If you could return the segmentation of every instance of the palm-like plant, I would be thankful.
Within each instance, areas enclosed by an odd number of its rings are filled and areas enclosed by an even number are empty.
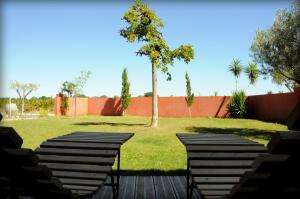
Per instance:
[[[242,69],[241,61],[237,59],[233,59],[232,63],[229,66],[229,71],[232,72],[233,76],[234,75],[236,82],[236,92],[237,90],[237,81],[241,73]]]
[[[259,70],[256,63],[252,62],[251,63],[250,62],[246,68],[245,67],[245,72],[247,75],[249,79],[251,85],[254,85],[256,82],[258,78],[259,74]]]

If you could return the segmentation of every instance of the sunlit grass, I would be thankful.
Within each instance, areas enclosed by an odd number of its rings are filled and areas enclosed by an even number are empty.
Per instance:
[[[204,132],[227,133],[235,133],[256,141],[266,144],[271,134],[276,131],[287,130],[287,127],[283,125],[263,122],[255,120],[235,119],[199,118],[160,118],[159,123],[159,127],[155,129],[149,127],[150,118],[144,117],[135,117],[131,116],[123,117],[116,116],[110,117],[88,116],[74,118],[70,117],[44,118],[33,120],[4,121],[1,125],[14,127],[24,140],[23,147],[34,149],[47,139],[75,131],[123,132],[132,132],[136,134],[127,142],[122,146],[121,155],[121,168],[124,170],[154,170],[169,171],[185,169],[186,163],[186,155],[184,146],[180,143],[175,134],[183,132]]]

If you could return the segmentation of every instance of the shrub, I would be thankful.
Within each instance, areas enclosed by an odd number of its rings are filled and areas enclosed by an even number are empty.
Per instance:
[[[69,98],[67,96],[63,96],[61,106],[61,114],[64,115],[66,114],[67,110],[69,107],[69,102],[68,104],[69,99],[68,101]]]
[[[228,111],[230,115],[230,117],[237,118],[243,118],[245,117],[247,112],[247,108],[246,97],[244,91],[237,91],[235,92],[234,92],[230,101],[228,105],[227,106]]]

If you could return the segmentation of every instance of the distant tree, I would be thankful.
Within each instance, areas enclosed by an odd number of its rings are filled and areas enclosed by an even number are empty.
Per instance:
[[[134,5],[132,5],[128,11],[124,15],[122,19],[126,21],[130,25],[120,31],[120,35],[125,38],[128,42],[132,43],[137,42],[141,42],[145,45],[138,50],[137,55],[142,56],[147,56],[151,62],[152,68],[152,91],[153,95],[152,102],[152,114],[151,127],[157,127],[158,123],[158,99],[156,69],[160,69],[164,73],[168,75],[167,80],[171,80],[171,75],[168,70],[168,65],[173,65],[174,60],[177,59],[181,60],[182,59],[187,63],[191,61],[194,57],[194,51],[191,45],[182,45],[178,48],[174,50],[171,50],[168,45],[159,29],[164,27],[162,19],[158,18],[153,10],[151,10],[147,4],[145,4],[140,0],[136,0]]]
[[[281,85],[284,85],[291,91],[293,87],[300,84],[300,38],[299,34],[300,28],[300,1],[295,1],[295,2],[290,10],[279,10],[276,15],[273,25],[265,31],[258,30],[255,38],[251,46],[252,55],[256,62],[261,64],[261,70],[265,77],[271,76],[274,82]]]
[[[229,71],[232,72],[233,76],[234,75],[236,83],[236,92],[237,90],[237,81],[242,71],[242,66],[240,60],[236,59],[233,59],[232,63],[229,66]]]
[[[123,110],[123,116],[126,115],[126,110],[128,107],[130,103],[131,98],[130,91],[130,84],[128,80],[128,77],[127,70],[125,67],[122,74],[122,83],[121,98]]]
[[[72,97],[75,92],[76,85],[72,82],[66,81],[62,84],[61,91],[62,93],[66,93],[68,97]]]
[[[24,108],[26,99],[29,94],[34,91],[38,89],[39,87],[39,85],[38,84],[28,83],[20,83],[17,81],[13,81],[10,86],[10,88],[16,91],[19,96],[19,97],[21,101],[22,106],[21,111],[21,115],[25,114],[24,113]]]
[[[250,83],[250,85],[254,85],[256,82],[259,76],[259,70],[256,63],[252,62],[250,63],[249,63],[247,67],[245,69],[245,73],[246,73]]]
[[[218,92],[216,90],[214,93],[214,96],[218,96]]]
[[[194,93],[191,92],[191,84],[190,79],[188,73],[185,74],[186,84],[186,97],[185,99],[188,107],[189,113],[190,118],[191,116],[191,111],[190,109],[194,101]]]
[[[85,85],[91,74],[91,72],[89,71],[81,71],[79,76],[74,79],[72,83],[76,86],[75,87],[74,91],[75,97],[80,95],[83,94],[83,88]]]
[[[107,96],[105,95],[101,95],[100,98],[107,98]]]
[[[144,97],[152,97],[153,95],[153,93],[151,92],[146,92],[145,94],[144,92]]]
[[[91,72],[89,71],[81,71],[79,76],[75,78],[73,82],[75,86],[74,94],[75,94],[74,112],[74,116],[76,116],[77,102],[76,103],[77,99],[77,95],[78,96],[83,94],[83,88],[85,85],[87,81],[91,74]]]

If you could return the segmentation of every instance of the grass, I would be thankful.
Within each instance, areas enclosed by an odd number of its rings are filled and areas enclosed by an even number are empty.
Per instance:
[[[44,140],[75,131],[123,132],[132,132],[136,134],[126,143],[122,146],[121,155],[121,169],[133,171],[159,171],[166,172],[179,171],[185,169],[186,165],[186,155],[184,146],[180,143],[175,134],[181,132],[199,132],[204,133],[208,132],[229,133],[234,133],[262,143],[266,144],[272,133],[276,131],[287,130],[286,126],[278,124],[262,122],[257,120],[235,119],[199,118],[160,118],[159,123],[159,127],[155,129],[149,127],[150,118],[144,117],[135,117],[131,116],[123,117],[116,116],[110,117],[88,116],[74,118],[70,117],[42,118],[34,120],[27,120],[5,121],[1,124],[4,126],[12,126],[20,134],[24,141],[23,147],[36,149]]]

